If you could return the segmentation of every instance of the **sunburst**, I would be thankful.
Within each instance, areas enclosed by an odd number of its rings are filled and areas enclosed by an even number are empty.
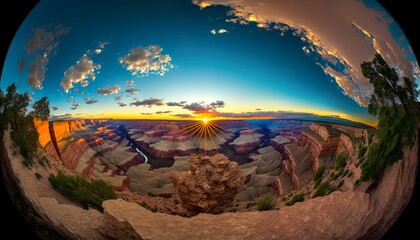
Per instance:
[[[200,148],[204,149],[204,154],[205,156],[208,149],[208,144],[212,144],[212,146],[217,150],[219,145],[215,142],[223,143],[223,140],[217,135],[225,129],[217,123],[217,122],[207,118],[203,118],[193,122],[186,127],[180,130],[182,135],[187,135],[194,138],[193,139],[194,146]]]

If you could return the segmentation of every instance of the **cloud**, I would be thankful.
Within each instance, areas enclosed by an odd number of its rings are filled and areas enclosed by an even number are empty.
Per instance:
[[[67,98],[67,102],[69,102],[73,101],[74,97],[73,99],[73,96],[71,96]]]
[[[158,114],[167,114],[173,112],[171,111],[158,111],[154,113]]]
[[[163,99],[152,98],[148,98],[150,99],[146,99],[139,101],[141,100],[138,100],[134,102],[130,103],[130,106],[134,105],[135,106],[149,106],[147,107],[156,106],[163,106],[166,104],[161,100]]]
[[[68,113],[60,115],[51,115],[49,118],[50,121],[64,120],[72,118],[72,114]]]
[[[191,111],[195,114],[206,113],[215,112],[217,108],[221,108],[225,106],[225,102],[221,100],[217,100],[208,104],[206,104],[203,102],[195,102],[188,104],[184,105],[183,108],[184,109]]]
[[[95,91],[100,95],[106,96],[108,95],[117,94],[121,89],[122,88],[118,85],[116,85],[106,88],[99,88]]]
[[[110,42],[108,41],[104,41],[106,42],[99,42],[98,44],[98,48],[94,50],[94,53],[97,54],[101,54],[104,50],[106,45],[110,44]]]
[[[127,106],[127,104],[120,102],[118,104],[119,107],[123,107]]]
[[[56,111],[60,108],[58,106],[54,106],[51,108],[55,111]]]
[[[130,89],[126,89],[125,92],[131,95],[139,93],[141,89],[135,88],[128,88]]]
[[[82,105],[78,102],[74,103],[73,103],[71,108],[69,109],[74,110],[75,110],[81,106]]]
[[[43,82],[45,79],[45,75],[50,56],[55,52],[59,44],[59,40],[61,36],[67,35],[70,29],[63,27],[59,25],[50,30],[42,28],[37,28],[33,30],[34,34],[28,43],[26,47],[26,51],[28,55],[34,55],[34,61],[29,64],[29,74],[27,78],[27,81],[30,87],[36,89],[41,90],[43,87]],[[21,64],[18,69],[23,71],[24,64],[21,69]]]
[[[123,57],[119,58],[119,63],[134,75],[142,76],[146,76],[150,74],[157,74],[163,76],[168,70],[174,66],[171,63],[171,57],[167,54],[162,54],[163,49],[157,45],[150,45],[146,47],[141,46],[134,48],[130,49],[129,53]]]
[[[189,118],[194,117],[190,114],[174,114],[170,116],[174,116],[182,118]]]
[[[101,52],[104,50],[101,49],[96,49],[93,51],[97,54],[103,53]]]
[[[169,106],[176,106],[183,107],[186,102],[184,101],[180,102],[167,102],[166,105]]]
[[[263,109],[259,108],[254,109],[257,111],[261,111]]]
[[[101,68],[101,64],[95,64],[86,53],[76,62],[76,64],[70,67],[64,72],[64,76],[61,81],[60,84],[63,88],[66,93],[68,93],[70,89],[74,87],[74,83],[75,84],[79,83],[83,88],[89,85],[89,80],[94,81],[96,77],[95,75]]]
[[[115,101],[117,102],[122,100],[123,95],[119,95],[115,96]]]
[[[125,85],[128,86],[134,86],[135,84],[134,85],[134,80],[128,80],[130,81],[126,81]]]
[[[225,106],[225,105],[224,101],[220,100],[216,100],[218,101],[212,102],[208,105],[212,108],[221,108]]]
[[[26,63],[25,59],[21,59],[19,63],[19,65],[17,69],[17,70],[19,73],[23,73]]]
[[[217,29],[213,29],[209,32],[214,35],[218,34],[222,34],[229,33],[229,31],[226,31],[228,30],[221,28],[223,29],[215,30]]]
[[[152,115],[154,113],[141,113],[141,115]]]
[[[368,80],[363,75],[360,68],[362,62],[372,60],[375,52],[379,52],[388,63],[399,69],[402,74],[412,78],[418,75],[418,62],[410,62],[409,55],[410,51],[399,44],[398,35],[395,39],[389,29],[393,21],[386,12],[366,6],[362,1],[342,1],[338,5],[334,0],[316,1],[297,0],[293,1],[283,0],[266,0],[263,5],[256,1],[230,0],[193,0],[192,2],[202,8],[214,5],[223,5],[232,8],[226,15],[230,18],[225,21],[236,24],[246,24],[253,23],[263,29],[280,31],[281,35],[290,34],[302,40],[304,52],[312,57],[325,73],[334,79],[346,95],[353,99],[361,106],[366,107],[372,91],[372,87]],[[312,11],[304,11],[302,6],[308,9]]]
[[[98,102],[98,100],[94,99],[90,99],[86,97],[85,99],[84,99],[86,104],[93,104]]]

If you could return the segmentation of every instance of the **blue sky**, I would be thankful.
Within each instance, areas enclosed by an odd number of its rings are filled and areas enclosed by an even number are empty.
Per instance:
[[[209,5],[200,9],[200,1],[60,1],[45,0],[39,3],[22,25],[13,41],[7,57],[0,85],[3,89],[12,82],[17,82],[20,91],[32,92],[35,100],[46,95],[53,106],[58,108],[51,113],[57,116],[68,114],[77,117],[156,118],[201,117],[206,114],[212,117],[251,117],[272,118],[286,116],[288,112],[306,113],[310,115],[334,115],[353,120],[372,123],[376,120],[369,115],[361,99],[368,95],[369,85],[348,69],[355,68],[351,61],[360,56],[345,56],[346,49],[338,48],[330,38],[335,34],[322,31],[330,26],[311,26],[307,32],[295,31],[304,28],[291,25],[287,19],[283,22],[272,15],[259,11],[260,15],[221,5],[216,1],[203,2]],[[383,30],[366,30],[371,20],[365,18],[355,21],[352,27],[369,32],[380,44],[381,37],[390,42]],[[402,33],[395,23],[385,27],[395,40],[401,38]],[[39,75],[37,67],[45,67],[45,76]],[[377,6],[371,3],[366,6],[375,6],[374,12],[385,13]],[[34,86],[33,80],[40,80],[42,90]],[[398,50],[408,49],[407,42],[403,41]],[[153,59],[134,53],[155,54]],[[328,57],[323,50],[338,50]],[[130,65],[139,67],[137,73],[129,70]],[[98,94],[104,89],[109,89],[108,95]],[[24,62],[22,72],[17,71],[19,64]],[[291,30],[277,29],[288,24]],[[72,83],[74,87],[64,87],[62,83]],[[313,40],[312,35],[319,39],[320,46]],[[359,34],[359,38],[364,38],[369,45],[369,39]],[[127,94],[128,88],[137,94]],[[246,6],[252,11],[257,6]],[[77,60],[86,66],[77,66]],[[139,66],[139,60],[148,63]],[[412,54],[406,58],[416,60]],[[134,81],[129,87],[126,81]],[[301,20],[297,14],[297,24]],[[389,60],[401,59],[397,56]],[[396,63],[395,67],[405,67]],[[355,48],[355,52],[362,50]]]

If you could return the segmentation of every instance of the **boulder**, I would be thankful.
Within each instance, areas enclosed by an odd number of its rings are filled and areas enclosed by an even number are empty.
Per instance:
[[[189,161],[190,172],[173,172],[171,177],[176,192],[184,205],[191,215],[196,215],[203,212],[216,214],[221,213],[231,204],[235,196],[243,187],[245,179],[237,163],[229,161],[223,154],[217,154],[211,157],[199,155],[192,155]]]

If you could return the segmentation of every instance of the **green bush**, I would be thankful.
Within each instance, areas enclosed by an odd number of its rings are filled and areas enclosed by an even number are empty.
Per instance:
[[[348,176],[349,178],[353,176],[353,172],[351,171],[347,174],[347,178]]]
[[[317,188],[320,184],[322,180],[322,178],[318,178],[315,182],[314,184],[314,188]]]
[[[315,192],[313,196],[313,198],[315,198],[319,196],[323,196],[327,195],[333,191],[333,189],[329,183],[330,182],[322,182],[318,187]]]
[[[76,203],[80,204],[85,208],[92,207],[98,209],[99,211],[103,211],[102,202],[108,199],[113,199],[117,198],[116,194],[114,190],[110,184],[100,179],[92,179],[89,181],[84,178],[80,176],[73,176],[65,175],[60,171],[57,176],[51,174],[48,179],[54,188],[70,200]]]
[[[346,165],[347,156],[343,153],[339,153],[336,157],[335,166],[334,164],[334,169],[337,170],[341,168],[344,168]]]
[[[344,183],[344,179],[341,179],[338,185],[337,184],[337,189],[341,188],[341,187]]]
[[[379,122],[377,130],[377,141],[371,144],[368,150],[366,159],[361,166],[362,171],[361,180],[366,181],[373,179],[378,178],[385,168],[387,166],[403,158],[403,147],[412,145],[414,141],[416,118],[415,116],[408,116],[401,108],[398,114],[395,114],[391,108],[387,108],[383,107],[378,115]]]
[[[34,174],[38,181],[39,180],[42,178],[42,175],[37,172]]]
[[[246,206],[247,209],[256,205],[256,203],[254,202],[248,202]]]
[[[322,178],[323,175],[326,169],[326,167],[325,166],[322,166],[318,167],[318,168],[315,174],[313,179],[315,180],[313,181],[316,181],[321,178]]]
[[[304,200],[304,198],[305,194],[303,193],[299,193],[295,195],[294,195],[292,199],[288,202],[286,202],[287,207],[288,206],[291,206],[295,204],[297,202],[303,202]]]
[[[256,207],[258,211],[262,211],[273,210],[277,204],[275,197],[272,195],[266,195],[264,196],[259,198],[256,203]]]
[[[358,159],[362,158],[362,156],[363,158],[366,152],[367,148],[361,144],[360,144],[358,148]]]
[[[30,168],[32,167],[34,163],[32,158],[28,157],[25,157],[23,161],[22,162],[23,165],[29,168]]]

